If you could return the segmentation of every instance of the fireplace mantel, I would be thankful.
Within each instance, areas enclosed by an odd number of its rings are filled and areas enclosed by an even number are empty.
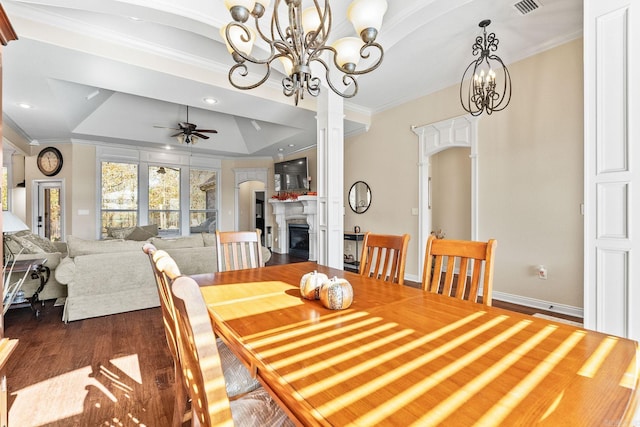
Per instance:
[[[274,245],[273,250],[278,253],[284,254],[288,252],[288,237],[287,235],[288,231],[287,222],[294,220],[305,220],[309,227],[309,261],[317,261],[317,196],[300,196],[295,200],[288,200],[268,199],[272,206],[278,228],[277,237],[277,245]]]

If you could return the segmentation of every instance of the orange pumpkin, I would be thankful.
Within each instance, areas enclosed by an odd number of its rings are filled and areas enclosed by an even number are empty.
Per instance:
[[[334,277],[334,278],[324,281],[320,290],[320,300],[326,308],[336,310],[349,308],[353,301],[353,289],[350,283],[346,279]]]
[[[300,291],[303,298],[308,299],[319,299],[320,289],[324,281],[328,280],[328,276],[323,273],[318,273],[315,271],[306,274],[302,276],[300,283]]]

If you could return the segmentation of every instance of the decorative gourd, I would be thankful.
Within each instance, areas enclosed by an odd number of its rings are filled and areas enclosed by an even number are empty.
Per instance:
[[[320,299],[320,289],[322,285],[328,278],[327,274],[322,273],[318,273],[315,271],[306,274],[302,276],[300,283],[300,291],[303,298],[308,299]]]
[[[320,299],[322,303],[326,308],[336,310],[349,308],[353,300],[353,290],[351,284],[345,279],[335,277],[324,282],[320,290]]]

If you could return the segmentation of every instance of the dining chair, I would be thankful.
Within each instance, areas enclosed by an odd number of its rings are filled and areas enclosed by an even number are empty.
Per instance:
[[[192,426],[294,426],[292,422],[264,388],[260,388],[230,401],[226,392],[222,366],[212,324],[205,301],[196,282],[188,276],[181,276],[172,281],[172,299],[176,310],[178,349],[182,361],[183,377],[189,378],[189,394],[191,398],[192,418]]]
[[[497,242],[494,238],[486,242],[443,239],[438,239],[434,236],[429,236],[426,246],[422,284],[423,290],[480,303],[491,307],[494,264],[494,258]],[[482,287],[482,297],[478,294]],[[471,268],[471,276],[468,275]]]
[[[408,243],[410,238],[409,234],[397,235],[391,235],[375,234],[368,232],[364,234],[362,252],[360,260],[360,275],[377,278],[385,281],[402,285],[404,281],[404,275]]]
[[[227,271],[263,267],[264,265],[261,247],[261,231],[257,229],[254,231],[232,231],[222,232],[216,229],[217,257],[218,271]]]
[[[178,351],[175,309],[171,295],[170,282],[181,275],[179,268],[171,256],[163,250],[158,250],[152,243],[148,243],[143,246],[143,251],[148,255],[157,286],[162,314],[165,334],[171,355],[174,362],[175,396],[173,419],[172,423],[174,427],[181,426],[185,419],[189,419],[190,414],[187,410],[188,394],[188,379],[182,376],[181,362]],[[231,397],[244,394],[254,390],[260,386],[259,382],[255,379],[240,360],[230,350],[221,339],[217,339],[216,343],[222,362],[227,394]]]

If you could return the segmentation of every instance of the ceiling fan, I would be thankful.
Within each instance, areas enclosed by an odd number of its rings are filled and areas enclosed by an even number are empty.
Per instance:
[[[157,173],[162,175],[167,173],[166,170],[167,169],[169,169],[174,171],[178,171],[180,170],[175,168],[169,167],[161,166],[159,167],[158,168]]]
[[[186,106],[187,112],[187,118],[185,122],[178,122],[178,128],[169,128],[161,126],[155,126],[153,127],[170,129],[180,131],[170,136],[172,137],[176,137],[180,143],[193,144],[197,142],[199,138],[205,139],[209,139],[209,136],[203,134],[206,133],[218,133],[217,130],[209,129],[198,129],[196,124],[189,123],[189,105]]]

